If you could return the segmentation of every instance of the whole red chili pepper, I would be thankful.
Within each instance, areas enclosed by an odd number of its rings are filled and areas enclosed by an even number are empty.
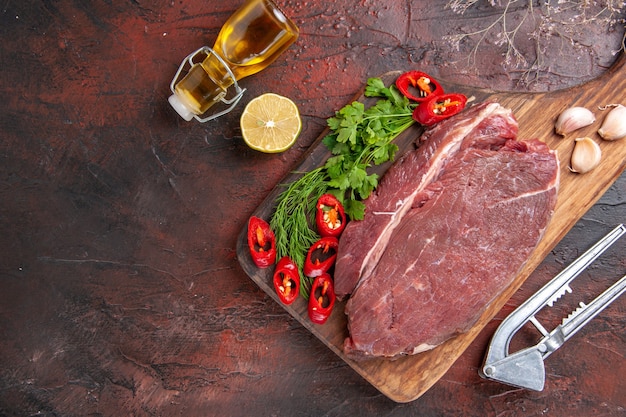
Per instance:
[[[338,237],[342,232],[346,224],[346,217],[343,205],[341,203],[333,194],[324,194],[317,200],[316,211],[316,223],[319,234],[323,237],[329,236]]]
[[[328,237],[323,237],[316,242],[309,248],[303,267],[303,272],[305,276],[312,277],[316,277],[327,272],[333,266],[336,259],[338,246],[339,243],[337,238],[330,236]]]
[[[308,306],[308,314],[311,321],[317,324],[324,324],[330,315],[334,306],[336,297],[334,290],[334,285],[331,277],[327,272],[315,278],[311,288]]]
[[[462,94],[443,94],[445,95],[433,96],[420,104],[413,112],[413,119],[425,126],[430,126],[440,121],[448,118],[458,113],[463,110],[466,104],[467,100],[466,96]]]
[[[263,268],[267,267],[274,263],[276,259],[275,236],[268,223],[262,219],[254,216],[249,219],[248,226],[248,232],[247,236],[250,253],[253,261],[258,267]]]
[[[284,304],[288,305],[294,302],[298,296],[300,287],[300,278],[297,266],[289,257],[285,256],[280,259],[274,271],[273,280],[274,287],[280,299]]]
[[[396,86],[402,94],[411,100],[418,102],[422,102],[434,95],[440,95],[444,94],[444,90],[436,80],[426,73],[418,71],[409,71],[400,75],[396,81]],[[410,90],[410,87],[417,90],[417,95],[413,94]]]

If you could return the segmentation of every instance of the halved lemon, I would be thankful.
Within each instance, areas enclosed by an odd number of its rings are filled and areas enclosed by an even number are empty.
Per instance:
[[[251,100],[244,109],[240,119],[240,124],[243,138],[247,145],[256,150],[267,153],[275,153],[282,152],[290,148],[295,142],[300,133],[302,125],[298,108],[292,100],[274,93],[265,93]]]

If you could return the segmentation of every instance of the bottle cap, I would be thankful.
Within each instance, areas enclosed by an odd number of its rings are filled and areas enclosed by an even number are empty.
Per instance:
[[[173,94],[167,99],[170,104],[183,119],[187,121],[191,121],[195,114],[187,108],[184,104],[176,94]]]

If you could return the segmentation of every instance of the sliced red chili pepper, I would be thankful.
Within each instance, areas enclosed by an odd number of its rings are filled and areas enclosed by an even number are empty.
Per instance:
[[[280,299],[284,304],[288,305],[294,302],[298,296],[300,287],[300,278],[297,266],[289,257],[285,256],[280,259],[276,266],[273,277],[273,281],[274,287]]]
[[[463,110],[466,104],[467,100],[466,96],[462,94],[443,94],[445,95],[432,96],[427,100],[421,103],[413,112],[413,119],[425,126],[430,126],[440,121],[448,118],[458,113]]]
[[[432,77],[424,72],[416,71],[409,71],[400,75],[396,81],[396,86],[402,94],[411,100],[418,102],[422,102],[434,95],[440,95],[444,94],[444,91],[440,84]],[[417,94],[412,94],[412,89],[415,89]]]
[[[303,267],[303,274],[309,277],[316,277],[324,273],[328,272],[335,262],[339,243],[337,238],[330,236],[319,239],[309,248]]]
[[[309,298],[308,309],[308,314],[311,321],[317,324],[323,324],[326,322],[332,311],[335,303],[336,297],[334,290],[334,284],[331,277],[327,272],[315,278],[313,282]]]
[[[258,267],[263,268],[267,267],[274,263],[276,259],[275,236],[268,223],[262,219],[255,216],[253,216],[249,219],[248,226],[248,232],[247,236],[250,253],[253,261]]]
[[[316,223],[319,234],[323,237],[329,236],[338,237],[342,232],[346,224],[346,217],[343,205],[341,203],[333,194],[324,194],[317,200],[316,211]]]

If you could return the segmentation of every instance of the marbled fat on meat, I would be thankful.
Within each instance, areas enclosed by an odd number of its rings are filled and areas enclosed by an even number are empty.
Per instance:
[[[395,227],[370,274],[362,278],[346,306],[350,336],[345,340],[344,351],[351,357],[357,359],[374,357],[395,358],[428,350],[471,328],[489,303],[511,283],[538,243],[552,215],[556,203],[559,175],[558,161],[554,152],[540,141],[492,140],[497,134],[477,134],[478,130],[472,128],[463,139],[457,152],[447,158],[436,176],[427,184],[422,184],[412,200],[412,204]],[[378,190],[381,197],[385,192],[384,188]],[[420,147],[415,153],[424,152]]]

